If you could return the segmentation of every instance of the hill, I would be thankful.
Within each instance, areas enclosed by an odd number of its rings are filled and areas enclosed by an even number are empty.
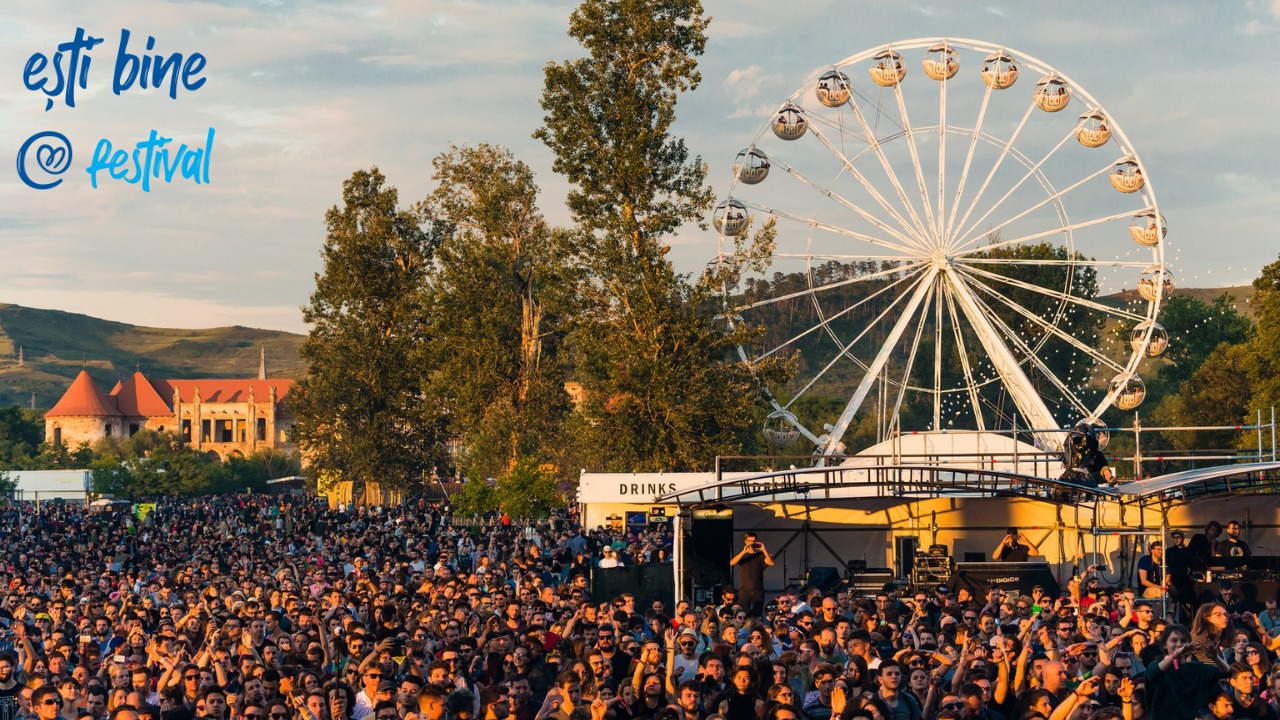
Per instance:
[[[1172,294],[1176,296],[1195,298],[1210,305],[1216,298],[1225,293],[1231,297],[1236,311],[1241,315],[1252,320],[1254,315],[1251,301],[1254,291],[1253,285],[1231,287],[1209,288],[1186,288],[1176,287]],[[1119,307],[1131,303],[1142,302],[1136,290],[1127,290],[1100,297],[1099,301],[1113,307]]]
[[[298,353],[305,336],[297,334],[237,326],[206,329],[174,329],[145,327],[100,319],[80,314],[0,303],[0,406],[15,405],[30,407],[34,392],[36,410],[50,409],[82,367],[86,367],[105,392],[138,369],[155,378],[257,378],[261,348],[266,350],[268,374],[273,377],[295,378],[306,369]],[[23,359],[19,365],[19,348]]]

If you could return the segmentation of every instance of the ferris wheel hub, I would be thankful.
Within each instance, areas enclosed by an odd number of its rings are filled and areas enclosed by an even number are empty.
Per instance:
[[[934,248],[929,253],[929,259],[932,267],[940,272],[948,269],[951,265],[951,258],[944,248]]]

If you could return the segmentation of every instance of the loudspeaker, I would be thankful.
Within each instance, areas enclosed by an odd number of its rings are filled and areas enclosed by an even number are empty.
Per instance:
[[[913,566],[915,556],[919,546],[919,538],[914,536],[896,536],[895,541],[895,548],[894,569],[897,577],[909,577]]]
[[[824,566],[812,567],[807,578],[807,585],[817,588],[825,593],[834,590],[841,580],[835,567]]]
[[[732,576],[729,564],[734,537],[732,517],[727,519],[693,519],[690,523],[690,536],[685,544],[686,554],[686,567],[699,586],[707,587],[731,583]]]

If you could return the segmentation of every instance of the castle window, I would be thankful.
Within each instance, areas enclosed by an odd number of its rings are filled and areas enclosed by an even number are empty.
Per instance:
[[[105,436],[110,438],[113,434],[113,429],[111,424],[107,423],[105,427]]]
[[[56,425],[53,430],[53,444],[58,445],[62,445],[62,429]]]
[[[266,419],[261,417],[256,419],[256,441],[267,441],[267,432]]]
[[[230,419],[225,419],[215,420],[215,442],[233,442],[234,438]]]
[[[201,442],[211,442],[211,431],[212,425],[210,419],[203,419],[201,422]]]
[[[184,441],[190,442],[192,438],[192,421],[188,419],[183,419],[181,425],[181,435]]]
[[[139,432],[140,428],[139,424],[131,423],[129,426],[129,435],[131,436],[135,435]]]

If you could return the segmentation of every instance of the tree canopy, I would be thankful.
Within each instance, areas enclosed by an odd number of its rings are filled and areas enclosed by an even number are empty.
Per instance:
[[[310,368],[290,395],[297,441],[312,473],[351,481],[357,497],[365,484],[379,481],[402,488],[431,470],[444,453],[443,417],[428,387],[427,357],[427,278],[441,233],[430,223],[424,228],[418,215],[399,209],[397,190],[386,186],[383,174],[375,168],[356,172],[344,184],[343,207],[334,206],[326,215],[327,235],[322,251],[324,266],[303,317],[313,327],[300,352]]]

